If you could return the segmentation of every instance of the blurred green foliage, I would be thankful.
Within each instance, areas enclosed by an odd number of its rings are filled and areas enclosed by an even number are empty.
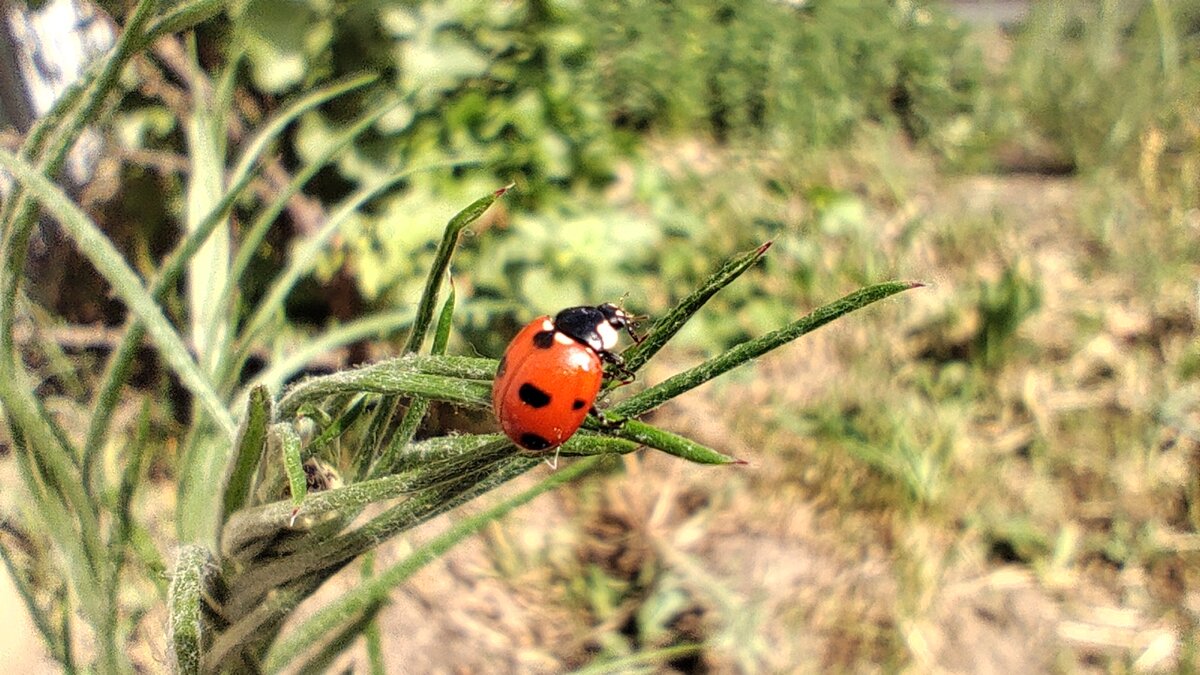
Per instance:
[[[1077,168],[1092,170],[1109,165],[1136,167],[1139,149],[1153,128],[1162,131],[1176,162],[1195,152],[1200,106],[1200,2],[1193,0],[1075,0],[1033,4],[1032,14],[1019,31],[1012,71],[1024,124],[1057,144]]]
[[[497,325],[570,304],[620,298],[656,269],[673,284],[658,301],[664,304],[707,268],[695,245],[715,256],[760,242],[710,239],[704,213],[676,195],[665,178],[640,160],[647,138],[706,137],[718,145],[732,141],[805,150],[846,143],[865,124],[902,130],[910,139],[951,156],[981,138],[970,122],[981,87],[982,60],[965,41],[965,30],[924,3],[898,0],[685,3],[602,0],[494,2],[486,0],[350,3],[310,0],[287,4],[250,0],[233,13],[234,49],[245,49],[254,88],[271,95],[287,94],[363,68],[386,74],[374,87],[307,116],[295,136],[295,150],[302,159],[312,155],[351,120],[392,97],[398,104],[323,181],[328,200],[403,166],[437,166],[413,176],[404,189],[362,215],[344,247],[361,293],[371,302],[406,304],[416,297],[448,206],[509,182],[517,183],[507,213],[466,246],[463,262],[474,271],[461,316],[468,340],[484,351],[500,348],[487,342]],[[610,191],[632,182],[632,197],[615,205]],[[742,238],[764,237],[790,222],[747,231]],[[675,259],[673,241],[687,241],[686,259]],[[744,327],[721,337],[721,343],[745,335]],[[830,218],[847,203],[838,202],[824,210]],[[635,307],[650,299],[633,297]]]

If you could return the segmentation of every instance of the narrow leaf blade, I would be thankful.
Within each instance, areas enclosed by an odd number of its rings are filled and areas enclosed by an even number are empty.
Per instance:
[[[896,294],[923,285],[916,282],[890,281],[863,288],[817,309],[808,315],[782,328],[741,344],[720,355],[693,368],[678,374],[608,409],[605,413],[619,418],[640,416],[669,400],[716,377],[775,349],[845,315]]]

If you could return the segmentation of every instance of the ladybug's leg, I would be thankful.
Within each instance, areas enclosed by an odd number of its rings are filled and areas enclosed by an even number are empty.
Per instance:
[[[550,459],[544,459],[544,462],[549,466],[551,470],[556,470],[559,457],[560,451],[561,446],[557,446],[552,460]]]
[[[635,331],[635,327],[648,317],[644,316],[639,316],[634,318],[626,324],[626,331],[635,344],[640,344],[645,340],[648,335],[640,335]]]
[[[623,359],[618,355],[612,352],[607,351],[598,352],[602,359],[613,367],[614,374],[620,378],[621,385],[627,385],[635,381],[636,375],[626,367]]]

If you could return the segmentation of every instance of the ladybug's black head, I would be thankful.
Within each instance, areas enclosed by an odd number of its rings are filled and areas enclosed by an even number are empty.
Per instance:
[[[554,319],[555,329],[573,339],[590,347],[598,352],[608,352],[616,346],[620,330],[628,327],[632,322],[632,316],[614,304],[607,303],[594,307],[582,306],[565,309],[558,313]]]
[[[632,323],[632,317],[623,309],[611,303],[605,303],[596,307],[596,308],[610,325],[615,329],[620,330],[626,327]]]

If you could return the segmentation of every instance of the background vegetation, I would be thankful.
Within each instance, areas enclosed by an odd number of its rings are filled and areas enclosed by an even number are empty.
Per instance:
[[[639,380],[643,387],[862,285],[890,278],[923,278],[932,286],[856,315],[658,410],[651,421],[752,463],[744,468],[693,467],[648,453],[624,457],[622,470],[572,486],[490,526],[469,548],[440,559],[379,613],[342,661],[404,663],[413,669],[755,670],[1163,671],[1196,669],[1200,570],[1200,367],[1196,291],[1200,243],[1200,2],[1151,0],[1035,3],[1026,22],[1003,29],[962,25],[933,3],[885,0],[736,3],[540,2],[284,3],[203,3],[193,32],[169,35],[118,73],[123,97],[101,100],[88,120],[106,132],[110,149],[80,202],[143,275],[214,206],[198,179],[234,182],[260,128],[293,117],[232,209],[226,230],[240,243],[262,223],[262,241],[243,247],[245,274],[206,306],[195,282],[163,285],[164,318],[192,330],[230,397],[251,381],[278,387],[300,369],[337,367],[399,351],[449,217],[476,198],[511,182],[516,187],[468,230],[452,269],[456,305],[448,352],[495,357],[521,321],[562,306],[626,297],[629,308],[660,316],[732,254],[774,239],[769,255],[705,307]],[[123,476],[132,446],[151,481],[109,499],[134,499],[131,561],[111,588],[132,617],[112,648],[153,671],[162,668],[166,552],[202,524],[170,521],[189,510],[165,486],[197,479],[196,405],[170,376],[148,367],[114,400],[115,432],[93,458],[107,475]],[[96,425],[90,402],[112,342],[67,340],[75,323],[120,325],[124,309],[57,251],[30,270],[21,357],[43,378],[30,386],[69,434]],[[6,560],[39,606],[63,608],[54,621],[76,625],[17,488],[0,492]],[[419,436],[488,428],[489,421],[436,406]],[[284,311],[258,316],[255,308],[274,303],[279,269],[294,270]],[[231,362],[220,326],[256,332]],[[326,585],[324,603],[368,573],[356,566]],[[372,563],[394,563],[423,540],[419,533]],[[13,459],[1,459],[6,487],[19,484]],[[104,651],[75,625],[76,649]],[[440,648],[450,639],[473,646],[456,654]],[[311,175],[302,192],[288,196],[288,183]]]

